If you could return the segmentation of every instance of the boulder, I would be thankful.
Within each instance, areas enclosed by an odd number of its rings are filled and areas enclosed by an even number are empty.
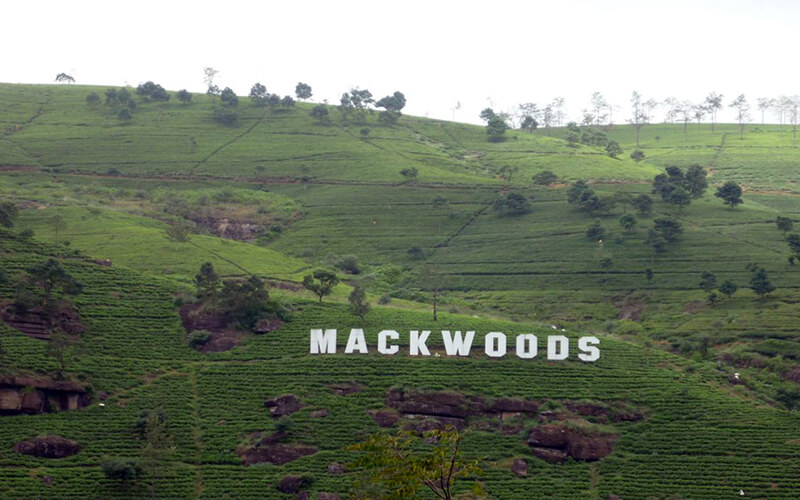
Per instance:
[[[515,475],[520,476],[527,476],[528,472],[528,464],[526,460],[521,458],[516,458],[513,462],[511,466],[511,470]]]
[[[316,410],[311,412],[309,416],[312,418],[322,418],[326,417],[330,414],[329,413],[327,409],[323,409],[319,410]]]
[[[308,484],[308,479],[303,477],[298,476],[288,475],[283,478],[277,485],[277,489],[283,493],[297,493],[304,487]]]
[[[270,413],[275,417],[278,417],[291,414],[299,410],[305,406],[296,395],[289,394],[265,401],[264,406],[270,409]]]
[[[395,425],[398,420],[398,414],[390,410],[371,410],[367,412],[379,426],[385,428],[391,427]]]
[[[285,322],[279,319],[260,319],[256,324],[253,331],[258,334],[262,334],[277,330],[285,324]]]
[[[532,429],[529,435],[528,444],[532,446],[555,448],[566,448],[568,443],[568,437],[567,428],[560,425],[552,424],[538,426]]]
[[[600,417],[604,417],[608,416],[609,410],[604,406],[598,404],[581,402],[567,401],[564,406],[571,411],[583,416]]]
[[[327,468],[327,472],[332,475],[340,475],[344,474],[344,465],[338,462],[334,462],[329,464]]]
[[[276,465],[281,465],[295,460],[304,456],[315,454],[318,450],[316,447],[299,444],[275,443],[266,443],[262,442],[254,446],[237,448],[237,453],[243,461],[244,466],[267,462]]]
[[[469,407],[467,399],[462,394],[444,392],[422,393],[411,391],[391,390],[387,397],[387,406],[394,408],[403,413],[433,416],[453,417],[462,419],[467,416]]]
[[[579,431],[573,431],[568,434],[568,441],[567,450],[568,454],[577,460],[594,461],[601,459],[608,455],[612,452],[617,436],[610,434],[585,434]]]
[[[297,494],[297,500],[310,500],[311,498],[311,493],[307,491],[302,491],[298,493]]]
[[[566,451],[561,449],[541,447],[532,447],[532,451],[533,455],[548,462],[553,463],[562,463],[566,460],[568,455]]]
[[[57,459],[64,458],[78,453],[80,449],[80,445],[76,442],[57,435],[48,435],[17,443],[13,448],[14,452],[42,458]]]
[[[363,388],[362,384],[354,383],[340,383],[336,384],[327,385],[333,392],[340,396],[344,396],[360,392]]]
[[[524,413],[530,415],[538,413],[540,404],[536,401],[523,400],[514,398],[501,398],[495,400],[489,409],[490,412],[503,414],[512,413],[520,414]]]

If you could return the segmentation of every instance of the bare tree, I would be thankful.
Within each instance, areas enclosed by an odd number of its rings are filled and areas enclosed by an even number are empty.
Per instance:
[[[736,118],[739,124],[740,132],[740,140],[743,140],[743,136],[745,124],[750,121],[750,107],[744,94],[741,94],[728,105],[736,110]]]
[[[62,72],[62,73],[57,74],[55,81],[59,83],[66,83],[70,84],[75,82],[75,79],[70,75]]]
[[[565,99],[562,97],[555,97],[552,102],[551,105],[554,111],[554,114],[557,126],[562,126],[566,114]]]
[[[609,107],[608,103],[601,93],[596,91],[592,93],[591,98],[591,108],[593,112],[594,118],[594,124],[599,125],[607,119],[608,115],[606,111]]]
[[[642,99],[641,95],[637,91],[633,91],[630,101],[632,108],[632,114],[631,119],[627,120],[634,126],[635,131],[637,148],[640,146],[640,131],[649,121],[649,117],[646,111],[646,106]]]
[[[773,107],[775,100],[768,98],[757,98],[757,105],[760,111],[761,111],[762,125],[766,124],[765,123],[765,112],[769,109]]]
[[[683,130],[686,141],[688,138],[688,124],[694,116],[695,107],[690,101],[684,100],[676,103],[676,107],[674,108],[683,123]]]
[[[712,92],[706,97],[704,102],[704,106],[709,113],[711,118],[712,132],[714,131],[716,120],[717,111],[721,109],[723,105],[722,103],[723,95]]]
[[[542,124],[545,129],[546,135],[550,136],[550,129],[553,125],[556,120],[556,116],[554,111],[552,105],[547,105],[542,111],[541,116]]]
[[[207,93],[212,94],[218,93],[218,87],[214,83],[214,78],[220,72],[212,67],[206,67],[202,69],[204,74],[203,80],[207,87]]]
[[[460,110],[462,106],[462,103],[459,101],[458,100],[452,109],[451,107],[452,115],[452,121],[455,121],[455,116],[456,112]]]
[[[666,108],[665,116],[664,119],[665,123],[674,123],[679,114],[680,102],[677,98],[673,97],[668,97],[662,102]]]
[[[793,137],[793,146],[797,148],[797,133],[798,121],[800,118],[800,97],[796,96],[792,96],[791,98],[786,98],[786,102],[788,110],[787,115],[789,120],[792,125]]]

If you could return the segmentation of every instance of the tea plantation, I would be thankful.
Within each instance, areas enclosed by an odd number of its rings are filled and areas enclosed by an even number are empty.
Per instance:
[[[86,96],[105,87],[0,85],[0,198],[20,209],[11,229],[0,228],[0,299],[5,306],[16,296],[16,276],[53,256],[84,288],[72,301],[84,330],[67,350],[65,377],[89,389],[85,408],[32,415],[0,415],[0,498],[135,498],[151,496],[152,476],[126,483],[107,477],[100,464],[109,457],[139,459],[146,445],[136,427],[141,410],[164,409],[172,449],[157,478],[157,498],[290,498],[276,487],[289,474],[309,479],[304,491],[349,497],[356,454],[347,447],[383,431],[368,412],[385,409],[392,388],[458,394],[468,398],[531,400],[557,415],[575,402],[640,410],[643,418],[623,420],[569,416],[569,426],[595,426],[617,436],[612,453],[599,460],[550,463],[534,455],[527,441],[530,430],[546,422],[551,413],[510,415],[508,421],[477,415],[464,432],[463,450],[484,472],[478,480],[491,498],[734,498],[800,498],[800,416],[780,402],[780,391],[800,384],[800,270],[775,219],[785,216],[800,225],[797,179],[800,150],[793,146],[790,128],[749,124],[741,140],[737,125],[647,125],[640,134],[643,162],[628,158],[637,147],[632,127],[616,126],[604,130],[625,152],[610,158],[601,147],[566,142],[566,130],[509,131],[504,142],[489,142],[483,127],[405,116],[390,126],[368,113],[363,124],[343,118],[332,105],[327,123],[311,118],[309,102],[278,110],[256,106],[241,98],[235,127],[214,122],[215,96],[195,95],[191,103],[140,101],[130,120],[120,120],[105,104],[87,105]],[[194,292],[195,274],[209,261],[222,279],[260,276],[289,315],[281,327],[263,334],[244,333],[236,347],[219,353],[191,349],[179,312]],[[0,321],[1,375],[53,379],[61,367],[45,342]],[[651,181],[668,166],[686,167],[697,163],[708,170],[709,190],[683,208],[656,199],[651,214],[640,215],[623,196],[651,193]],[[363,326],[348,310],[347,297],[353,286],[364,286],[372,306],[364,323],[370,354],[309,355],[309,330],[337,327],[340,353],[350,329]],[[287,463],[244,465],[240,454],[255,434],[285,433],[285,441],[317,450]],[[600,361],[547,361],[544,350],[546,336],[600,337]],[[54,433],[81,444],[79,453],[60,459],[37,458],[11,450],[17,442]],[[591,214],[566,201],[569,185],[582,178],[602,198],[624,200]],[[305,275],[322,267],[336,272],[343,282],[321,303],[300,285]],[[439,330],[477,331],[470,357],[446,357]],[[648,229],[664,216],[679,221],[684,232],[657,253],[649,243]],[[711,300],[699,284],[703,271],[738,284],[738,292]],[[483,353],[483,335],[494,330],[509,334],[509,355],[494,360]],[[514,356],[512,338],[521,333],[536,333],[541,351],[532,361]],[[431,329],[430,357],[408,356],[408,331]],[[392,357],[376,353],[377,333],[384,328],[400,331],[400,352]],[[302,401],[300,410],[276,419],[264,401],[290,394]],[[728,180],[742,184],[744,204],[732,209],[713,193]],[[756,265],[765,270],[776,289],[762,298],[748,287]],[[523,195],[531,203],[529,212],[509,215],[497,207],[511,192]],[[550,169],[558,181],[537,186],[531,176]],[[518,457],[528,462],[528,475],[515,475],[509,468]],[[618,220],[625,214],[636,214],[636,227],[623,230]],[[587,238],[587,228],[597,221],[604,233]],[[358,387],[352,394],[339,395],[336,384]],[[334,463],[345,464],[345,474],[328,472]],[[430,313],[435,296],[438,319]]]

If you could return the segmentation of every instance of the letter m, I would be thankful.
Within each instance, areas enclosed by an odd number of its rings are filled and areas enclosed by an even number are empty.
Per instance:
[[[337,329],[327,329],[323,331],[322,329],[311,329],[310,334],[310,354],[331,354],[336,352],[336,347]]]

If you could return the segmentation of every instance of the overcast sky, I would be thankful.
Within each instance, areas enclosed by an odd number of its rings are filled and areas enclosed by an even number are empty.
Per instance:
[[[736,94],[745,93],[753,107],[753,121],[761,121],[755,98],[800,94],[800,67],[797,56],[797,34],[800,29],[800,2],[789,0],[674,0],[656,3],[643,0],[479,2],[452,1],[253,1],[196,2],[139,0],[135,2],[26,0],[3,3],[3,49],[0,82],[50,83],[63,70],[83,84],[122,85],[152,80],[170,89],[204,90],[202,67],[211,66],[220,71],[216,82],[246,96],[253,82],[262,82],[271,93],[292,94],[297,81],[307,82],[314,89],[314,100],[337,102],[342,92],[354,86],[369,89],[377,98],[400,89],[407,97],[406,113],[451,120],[456,102],[463,103],[454,119],[477,123],[480,109],[509,110],[522,102],[546,103],[556,96],[566,97],[569,115],[577,119],[594,91],[600,91],[611,103],[621,106],[615,113],[615,123],[627,118],[631,90],[659,100],[671,96],[700,102],[711,90],[725,94],[726,105]]]

